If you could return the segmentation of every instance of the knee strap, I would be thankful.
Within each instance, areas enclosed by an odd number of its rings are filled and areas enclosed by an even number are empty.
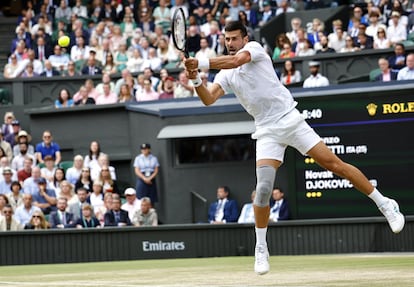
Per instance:
[[[272,193],[276,174],[276,169],[271,166],[261,166],[256,169],[257,176],[256,195],[253,203],[257,206],[262,207],[269,205],[269,201]]]

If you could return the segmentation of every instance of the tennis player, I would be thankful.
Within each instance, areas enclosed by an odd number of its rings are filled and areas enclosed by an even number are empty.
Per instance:
[[[207,106],[213,104],[222,96],[229,93],[234,93],[248,113],[254,118],[256,130],[251,137],[257,140],[256,151],[256,174],[257,178],[256,195],[254,202],[256,240],[254,271],[259,274],[265,274],[269,271],[268,252],[266,237],[269,214],[269,200],[273,189],[276,172],[282,163],[286,147],[291,145],[304,155],[312,157],[319,165],[341,177],[348,179],[356,189],[365,194],[374,201],[387,220],[393,232],[398,233],[403,229],[405,222],[404,216],[400,213],[398,204],[395,200],[385,197],[373,186],[359,169],[339,159],[325,144],[318,135],[305,121],[302,115],[296,108],[297,104],[290,93],[281,83],[275,73],[271,59],[259,43],[248,39],[246,28],[242,23],[236,21],[228,23],[225,27],[225,42],[229,55],[208,59],[198,59],[193,58],[183,59],[188,76],[192,80],[201,101]],[[208,89],[203,85],[198,72],[199,69],[215,69],[220,70],[216,76],[213,84]]]

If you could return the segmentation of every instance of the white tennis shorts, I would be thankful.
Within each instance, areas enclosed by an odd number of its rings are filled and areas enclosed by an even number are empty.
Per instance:
[[[320,137],[309,125],[304,119],[303,115],[296,109],[294,109],[284,116],[272,126],[262,127],[258,128],[252,135],[252,138],[257,140],[256,147],[256,160],[267,159],[274,159],[283,162],[285,151],[288,145],[298,150],[301,154],[305,155],[309,150],[321,141]]]

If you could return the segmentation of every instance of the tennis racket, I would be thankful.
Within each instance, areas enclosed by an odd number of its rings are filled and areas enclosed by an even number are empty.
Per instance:
[[[185,57],[188,58],[189,54],[187,48],[187,36],[186,32],[187,28],[186,25],[186,21],[184,12],[182,8],[177,8],[179,9],[176,9],[173,15],[172,24],[172,35],[173,43],[176,49],[184,53]]]

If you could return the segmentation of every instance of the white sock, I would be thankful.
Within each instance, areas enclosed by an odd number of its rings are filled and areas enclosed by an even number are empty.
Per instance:
[[[373,192],[367,196],[370,198],[375,202],[377,206],[380,206],[387,201],[387,198],[385,197],[375,188]]]
[[[266,238],[267,231],[267,227],[265,228],[259,228],[255,227],[256,239],[256,245],[258,245],[262,244],[267,245]]]

